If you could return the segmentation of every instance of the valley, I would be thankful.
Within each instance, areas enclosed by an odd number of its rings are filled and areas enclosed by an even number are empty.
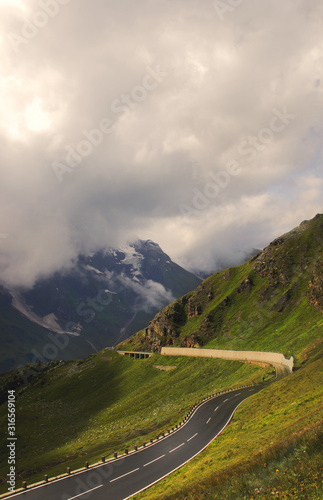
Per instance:
[[[17,480],[31,484],[43,480],[46,473],[50,478],[64,474],[67,466],[73,470],[82,469],[85,463],[96,464],[104,456],[108,459],[139,447],[179,424],[197,403],[216,393],[265,382],[265,387],[242,403],[229,426],[202,452],[177,471],[135,497],[150,500],[212,498],[292,498],[322,498],[323,349],[322,328],[322,252],[323,216],[319,215],[274,241],[258,255],[239,267],[226,269],[206,279],[193,291],[174,301],[159,312],[148,326],[117,346],[118,350],[153,352],[147,359],[123,356],[108,347],[81,360],[40,362],[1,375],[1,396],[0,419],[3,425],[6,419],[6,391],[15,389],[17,396],[17,420],[21,422],[17,432],[20,453]],[[274,368],[262,363],[252,364],[239,361],[167,355],[172,348],[195,348],[197,353],[206,348],[274,352],[294,360],[294,371],[281,378],[275,378]],[[6,457],[2,450],[1,461],[2,491],[5,491]],[[0,448],[5,450],[5,435]]]

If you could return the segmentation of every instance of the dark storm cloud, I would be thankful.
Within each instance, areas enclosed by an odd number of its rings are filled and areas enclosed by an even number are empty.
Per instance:
[[[0,132],[1,190],[0,233],[8,236],[0,239],[0,268],[3,281],[11,285],[32,285],[35,279],[71,263],[78,253],[121,244],[128,240],[145,237],[155,240],[175,259],[192,268],[212,269],[224,254],[241,255],[247,248],[263,246],[273,237],[322,210],[322,119],[323,44],[321,39],[323,15],[321,2],[313,0],[259,2],[255,0],[244,1],[219,13],[217,2],[192,0],[160,1],[52,0],[36,1],[14,0],[1,2]]]

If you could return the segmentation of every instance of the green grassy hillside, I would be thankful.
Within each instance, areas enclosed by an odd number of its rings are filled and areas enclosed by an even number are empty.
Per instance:
[[[134,360],[106,349],[83,360],[63,363],[54,362],[39,368],[38,376],[30,376],[31,369],[27,368],[0,376],[1,392],[0,420],[1,428],[6,429],[7,411],[7,390],[16,388],[17,398],[16,402],[18,461],[17,466],[20,484],[24,478],[30,483],[43,479],[45,473],[53,476],[65,473],[67,465],[74,469],[84,466],[86,460],[92,463],[100,461],[102,456],[111,456],[114,451],[123,452],[125,448],[139,445],[180,422],[192,406],[207,395],[222,389],[261,381],[264,375],[271,377],[272,370],[242,363],[208,359],[200,360],[157,356],[144,360]],[[5,491],[5,476],[7,472],[6,437],[4,433],[0,439],[0,451],[2,486],[1,491]],[[173,371],[161,371],[153,367],[154,364],[177,366]],[[22,382],[26,378],[30,381],[26,387]]]
[[[323,335],[323,215],[318,215],[313,220],[304,222],[297,228],[274,241],[258,255],[239,267],[227,269],[208,278],[194,291],[177,300],[158,313],[154,319],[145,330],[138,333],[118,346],[122,349],[157,350],[166,345],[175,345],[185,347],[197,347],[258,350],[282,352],[287,357],[294,356],[297,366],[303,361],[301,352],[309,343]]]
[[[303,353],[309,357],[302,367],[294,373],[272,384],[262,391],[244,402],[236,413],[232,422],[219,437],[201,454],[179,470],[147,491],[134,497],[135,500],[195,500],[200,499],[215,500],[241,500],[278,498],[283,499],[310,499],[321,500],[323,496],[323,369],[323,341]]]
[[[39,377],[30,378],[30,384],[24,387],[20,372],[11,372],[0,377],[1,389],[0,424],[5,429],[7,416],[6,395],[7,389],[15,387],[17,392],[18,482],[26,480],[30,483],[42,480],[45,473],[53,476],[62,474],[69,465],[74,469],[84,466],[86,460],[92,463],[99,461],[102,455],[111,456],[114,451],[122,452],[125,448],[139,445],[180,422],[192,405],[214,391],[260,381],[264,377],[273,380],[272,369],[223,360],[168,357],[156,355],[146,360],[136,360],[106,350],[79,362],[53,363],[39,368]],[[137,497],[150,500],[215,498],[248,499],[259,489],[259,498],[271,498],[275,487],[281,498],[321,498],[323,493],[322,480],[323,360],[323,340],[314,343],[301,353],[305,363],[296,372],[272,384],[258,394],[252,396],[241,405],[230,425],[217,440],[191,462],[150,490]],[[8,470],[4,434],[0,441],[2,492],[6,490],[4,482]],[[154,364],[175,365],[176,369],[167,372],[153,368]],[[301,496],[302,488],[309,494],[318,496]]]
[[[157,353],[147,360],[134,360],[106,349],[83,360],[64,363],[55,362],[38,367],[38,376],[29,376],[36,371],[29,367],[0,376],[0,423],[5,429],[7,416],[6,395],[8,389],[17,389],[18,480],[27,479],[29,483],[42,479],[45,473],[51,476],[63,473],[68,465],[74,469],[84,465],[85,460],[92,462],[148,440],[178,423],[193,404],[212,392],[260,381],[263,376],[273,379],[271,368],[213,359],[167,357],[158,355],[158,349],[163,345],[197,346],[278,351],[295,357],[296,371],[283,379],[273,381],[266,389],[251,397],[240,406],[231,424],[206,450],[185,466],[137,498],[151,500],[178,499],[241,499],[266,498],[323,499],[322,473],[323,369],[323,314],[323,283],[322,270],[323,216],[319,215],[273,242],[265,250],[242,266],[228,269],[207,279],[193,292],[186,295],[161,311],[144,331],[137,334],[121,347],[133,349],[153,349]],[[7,474],[6,435],[0,439],[1,478]],[[160,371],[152,365],[176,365],[173,371]]]

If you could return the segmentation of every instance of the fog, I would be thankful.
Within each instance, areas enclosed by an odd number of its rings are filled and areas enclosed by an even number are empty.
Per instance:
[[[264,2],[245,0],[233,7],[230,1],[172,0],[140,1],[74,0],[22,0],[0,1],[0,106],[0,280],[8,286],[32,286],[36,279],[72,265],[78,254],[121,245],[139,238],[154,240],[177,262],[190,269],[213,270],[224,259],[239,261],[250,248],[262,248],[275,237],[322,211],[323,188],[322,159],[323,6],[319,0],[292,0]],[[153,293],[156,302],[164,290]]]

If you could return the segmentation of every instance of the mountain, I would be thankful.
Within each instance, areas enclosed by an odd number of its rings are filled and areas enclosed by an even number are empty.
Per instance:
[[[196,287],[202,280],[176,264],[162,250],[159,245],[149,240],[145,241],[140,240],[121,248],[97,252],[90,256],[80,255],[73,268],[67,271],[56,272],[52,277],[37,281],[31,290],[0,290],[0,297],[2,353],[0,360],[1,371],[5,371],[30,362],[80,358],[126,338],[147,324],[162,307]]]
[[[241,266],[224,270],[207,279],[193,291],[176,300],[155,316],[148,327],[123,343],[124,348],[156,349],[156,353],[148,359],[135,359],[107,349],[78,361],[60,361],[28,366],[0,375],[0,421],[8,420],[8,390],[16,390],[17,437],[21,450],[17,471],[17,488],[25,480],[30,484],[43,480],[46,473],[51,478],[65,473],[67,467],[76,470],[84,467],[84,463],[97,464],[103,456],[107,458],[141,446],[179,424],[198,401],[204,401],[210,394],[267,380],[266,387],[243,402],[225,431],[198,456],[178,471],[142,494],[146,500],[169,500],[205,498],[322,498],[323,400],[323,276],[322,272],[323,216],[319,215],[310,221],[305,221],[292,231],[274,240],[268,247]],[[271,367],[216,359],[161,356],[157,351],[165,344],[190,346],[199,345],[224,348],[273,350],[294,355],[295,371],[282,379],[276,379]],[[0,493],[7,491],[8,453],[0,453]],[[92,257],[79,261],[78,272],[85,265],[94,268],[91,272],[99,276],[105,267]],[[120,257],[124,265],[135,256],[125,249]],[[0,436],[0,449],[6,450],[7,436]]]
[[[176,300],[158,313],[145,329],[121,344],[121,348],[159,351],[162,346],[169,345],[188,347],[198,347],[202,346],[231,349],[246,349],[284,352],[286,356],[294,355],[307,345],[310,338],[314,339],[322,335],[323,317],[323,260],[322,256],[323,238],[323,215],[318,214],[314,219],[302,222],[298,227],[276,239],[266,248],[239,267],[229,268],[212,276],[204,281],[193,291]]]

